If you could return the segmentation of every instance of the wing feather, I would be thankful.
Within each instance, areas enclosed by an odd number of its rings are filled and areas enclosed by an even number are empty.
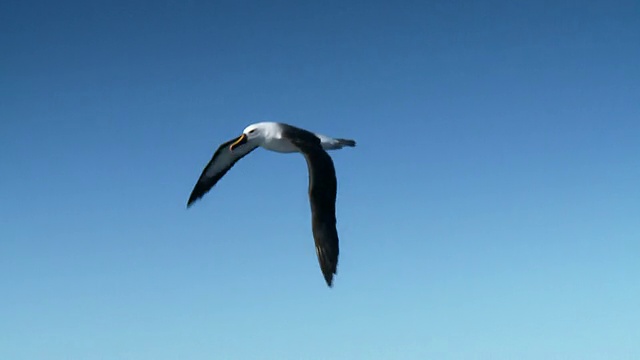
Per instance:
[[[311,210],[312,228],[317,256],[322,273],[328,286],[332,287],[333,275],[337,273],[337,266],[339,254],[339,239],[336,227],[336,221],[335,208],[337,188],[337,182],[334,164],[328,153],[322,148],[320,140],[312,134],[300,129],[296,129],[298,137],[292,137],[293,144],[300,149],[306,159],[309,175],[309,186],[308,191]]]
[[[254,145],[245,144],[237,148],[231,153],[229,146],[240,138],[236,137],[220,145],[202,172],[192,191],[187,203],[188,208],[196,201],[203,197],[235,164],[235,163],[258,147]]]

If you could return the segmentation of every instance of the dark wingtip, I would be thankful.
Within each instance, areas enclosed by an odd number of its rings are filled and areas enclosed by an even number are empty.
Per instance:
[[[204,196],[209,190],[206,186],[204,182],[200,181],[198,181],[193,189],[187,202],[187,208],[188,208]]]
[[[338,274],[337,273],[337,267],[334,267],[333,270],[329,270],[323,271],[323,276],[325,280],[328,287],[332,288],[333,286],[334,275]]]
[[[201,197],[199,196],[198,196],[195,192],[191,194],[187,202],[187,203],[186,207],[189,208]]]
[[[325,275],[325,280],[328,287],[331,288],[333,287],[333,277],[330,273],[329,275]]]

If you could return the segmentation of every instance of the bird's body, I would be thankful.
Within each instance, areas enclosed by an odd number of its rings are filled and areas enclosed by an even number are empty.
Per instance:
[[[333,275],[336,273],[339,250],[339,242],[336,228],[335,207],[337,187],[337,183],[333,161],[326,151],[340,149],[346,146],[355,147],[355,141],[348,139],[332,138],[321,134],[317,134],[288,124],[272,122],[260,122],[246,127],[241,135],[220,145],[203,171],[195,186],[187,203],[188,207],[207,193],[228,171],[240,159],[259,147],[279,153],[291,153],[298,152],[304,155],[308,166],[309,176],[309,196],[312,219],[312,229],[319,263],[328,286],[332,286]]]
[[[259,146],[271,151],[282,153],[288,153],[301,152],[299,148],[294,145],[289,138],[285,137],[284,133],[286,129],[299,132],[306,132],[306,130],[300,129],[284,123],[268,122],[261,122],[249,126],[244,130],[249,132],[255,129],[262,128],[264,136],[262,137]],[[324,150],[335,150],[343,148],[345,146],[355,146],[355,141],[347,139],[336,139],[317,133],[313,133],[320,141],[321,145]]]

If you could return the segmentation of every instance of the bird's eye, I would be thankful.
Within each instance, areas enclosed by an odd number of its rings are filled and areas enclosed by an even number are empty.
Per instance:
[[[253,129],[249,131],[249,134],[251,134],[255,132],[255,129]]]

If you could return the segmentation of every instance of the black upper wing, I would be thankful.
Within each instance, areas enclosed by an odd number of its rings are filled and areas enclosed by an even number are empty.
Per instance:
[[[303,153],[307,163],[309,174],[309,186],[308,190],[312,217],[312,228],[318,260],[327,285],[332,286],[333,275],[337,273],[337,267],[339,252],[339,240],[336,227],[335,205],[336,201],[337,185],[336,173],[332,159],[322,147],[319,139],[313,134],[304,130],[286,126],[285,131],[290,133],[285,135],[291,138],[292,143]]]
[[[258,146],[245,144],[237,148],[231,153],[229,146],[240,138],[237,137],[220,145],[209,162],[203,170],[197,182],[194,187],[187,203],[187,207],[190,207],[194,202],[202,197],[234,166],[236,162],[254,150]]]

